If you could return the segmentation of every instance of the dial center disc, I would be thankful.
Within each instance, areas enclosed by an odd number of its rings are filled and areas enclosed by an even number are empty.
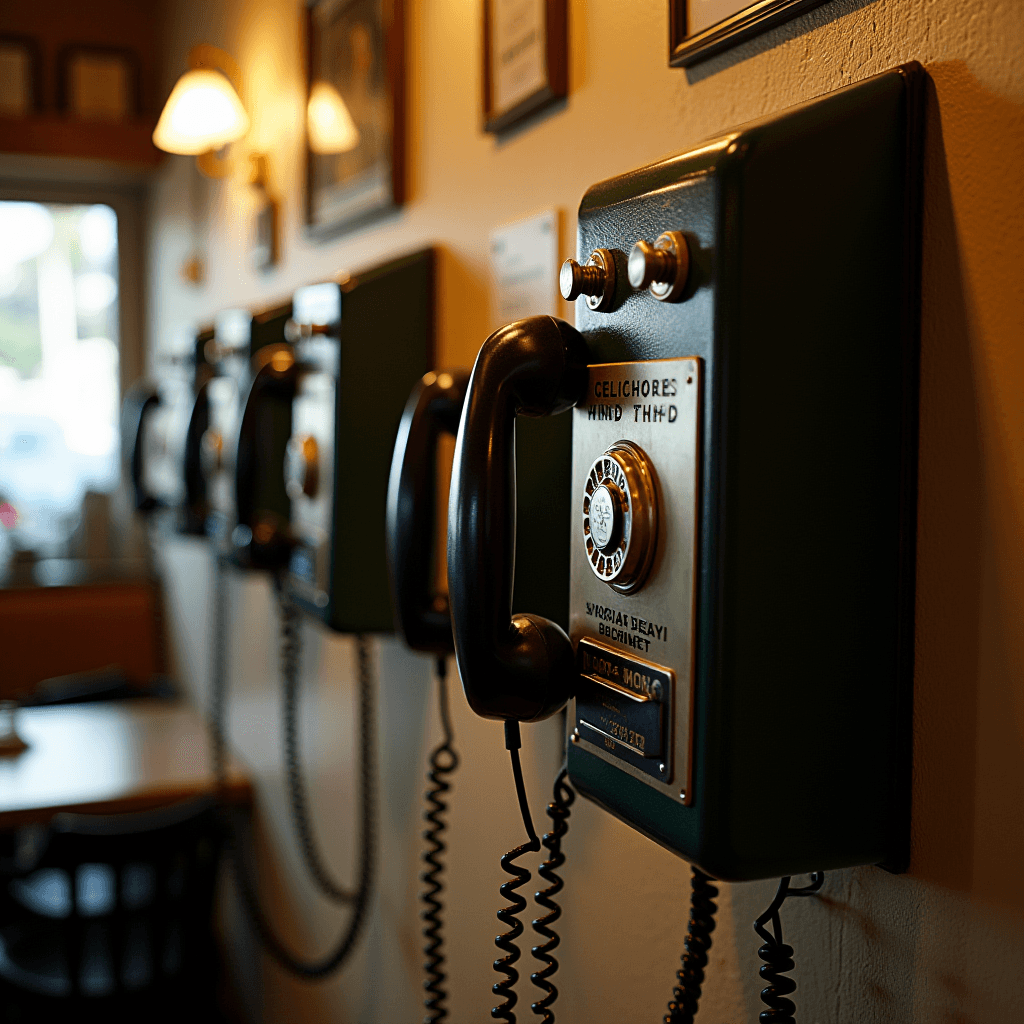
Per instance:
[[[590,504],[590,517],[591,533],[595,544],[601,551],[606,551],[613,546],[613,537],[617,530],[618,510],[607,485],[602,484],[593,493]]]

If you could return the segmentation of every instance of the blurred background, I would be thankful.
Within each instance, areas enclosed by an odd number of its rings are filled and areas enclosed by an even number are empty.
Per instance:
[[[367,643],[377,692],[378,872],[360,941],[341,971],[317,983],[295,978],[265,952],[216,853],[221,840],[206,816],[216,767],[207,732],[217,664],[225,665],[231,800],[240,809],[258,895],[276,930],[295,952],[312,958],[332,946],[351,915],[314,888],[292,827],[282,719],[279,604],[268,572],[216,563],[231,528],[230,448],[267,323],[280,346],[297,288],[358,274],[429,246],[434,250],[432,369],[469,366],[490,331],[525,311],[573,318],[551,271],[576,250],[576,207],[588,186],[901,63],[918,59],[929,73],[926,149],[913,839],[910,873],[898,877],[873,867],[832,873],[823,898],[786,905],[786,937],[797,949],[800,1018],[820,1022],[1016,1022],[1022,1013],[1024,728],[1024,180],[1024,24],[1019,4],[946,0],[830,0],[687,69],[667,65],[670,0],[567,2],[566,94],[503,128],[487,130],[482,0],[422,3],[279,0],[37,0],[0,11],[0,697],[20,703],[15,723],[29,750],[0,757],[0,869],[36,887],[4,890],[0,924],[9,1020],[40,1019],[62,997],[144,1007],[154,978],[174,976],[151,952],[130,963],[121,954],[194,933],[210,970],[182,958],[191,1013],[209,1020],[391,1022],[422,1019],[421,833],[427,756],[440,737],[432,663],[386,632]],[[687,929],[689,866],[584,800],[575,803],[567,845],[558,1020],[603,1023],[662,1020]],[[480,1021],[490,1013],[500,854],[523,840],[499,725],[470,715],[451,665],[455,741],[464,762],[451,794],[446,925],[451,1021]],[[359,854],[359,641],[302,617],[297,722],[313,832],[332,876],[354,886]],[[724,884],[699,1019],[739,1024],[762,1010],[752,922],[774,892],[772,883]],[[233,88],[222,111],[234,128],[193,152],[152,133],[183,74],[211,67]],[[563,744],[558,718],[525,729],[526,780],[536,820],[543,822]],[[218,380],[199,440],[209,490],[193,495],[183,469],[197,397],[208,380]],[[181,864],[187,919],[156,924],[148,909]],[[521,249],[538,288],[502,247],[528,220],[531,241]],[[129,849],[120,815],[149,814],[132,832],[152,838]],[[82,814],[109,818],[99,839]],[[82,872],[90,863],[115,864],[116,874]],[[519,1019],[532,1018],[525,976]],[[129,924],[149,938],[121,942]],[[78,970],[98,948],[95,971]]]

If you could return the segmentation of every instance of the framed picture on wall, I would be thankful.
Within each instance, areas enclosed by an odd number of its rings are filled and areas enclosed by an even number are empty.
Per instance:
[[[307,108],[307,223],[310,233],[317,236],[333,235],[355,227],[401,205],[404,200],[405,130],[404,20],[403,0],[313,0],[308,9],[309,82]]]
[[[127,48],[89,45],[66,46],[59,55],[58,108],[77,119],[91,121],[125,122],[141,113],[141,74],[138,56]]]
[[[824,0],[721,0],[669,0],[670,29],[669,66],[692,66],[822,4]]]
[[[566,96],[568,91],[568,70],[567,0],[483,0],[483,98],[485,131],[500,133]]]
[[[42,74],[39,45],[34,39],[18,35],[0,34],[0,117],[26,117],[42,108]]]

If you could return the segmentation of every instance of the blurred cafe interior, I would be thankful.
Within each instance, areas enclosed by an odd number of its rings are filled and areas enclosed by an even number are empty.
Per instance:
[[[804,1022],[1011,1024],[1024,1018],[1024,13],[1006,0],[194,0],[38,0],[0,5],[0,1024],[77,1020],[375,1024],[536,1020],[566,1024]]]

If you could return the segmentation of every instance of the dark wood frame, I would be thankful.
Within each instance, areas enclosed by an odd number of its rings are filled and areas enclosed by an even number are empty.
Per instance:
[[[385,65],[392,112],[391,167],[391,200],[374,210],[364,211],[341,220],[320,224],[313,221],[313,191],[312,154],[306,141],[306,184],[305,207],[306,234],[313,238],[328,238],[356,228],[402,206],[406,199],[406,47],[405,0],[383,0],[382,7],[386,18],[390,10],[391,20],[384,25]],[[308,0],[306,14],[307,101],[313,83],[314,31],[313,10],[321,0]]]
[[[485,131],[496,134],[503,132],[553,103],[568,96],[568,19],[567,0],[545,0],[545,68],[547,84],[507,111],[499,112],[493,108],[491,53],[491,0],[483,0],[483,103]]]
[[[753,0],[741,11],[692,36],[687,36],[687,0],[669,0],[670,27],[669,32],[669,65],[675,67],[690,67],[823,4],[827,0]]]
[[[32,94],[26,117],[44,110],[43,84],[43,72],[41,48],[37,40],[31,36],[9,33],[0,33],[0,43],[15,46],[20,46],[28,55],[30,67],[29,72],[30,86]]]
[[[57,109],[63,113],[70,113],[70,65],[73,58],[82,55],[90,55],[119,58],[123,60],[127,70],[130,93],[128,100],[125,120],[130,121],[143,115],[141,63],[138,54],[133,50],[127,47],[86,44],[70,44],[61,49],[58,56]]]

